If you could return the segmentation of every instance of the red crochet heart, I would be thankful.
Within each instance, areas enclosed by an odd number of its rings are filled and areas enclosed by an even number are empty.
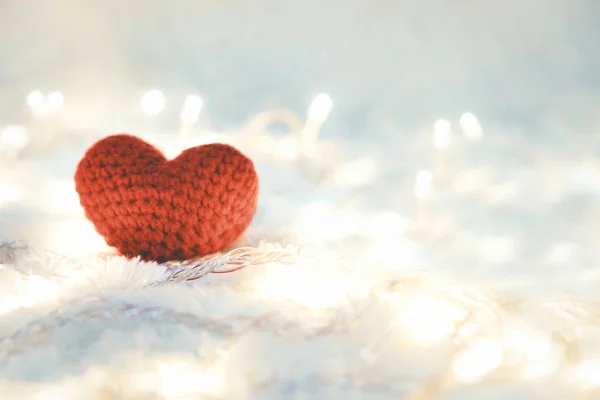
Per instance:
[[[258,178],[252,161],[234,148],[225,144],[209,144],[188,149],[169,162],[157,148],[127,133],[107,137],[94,144],[79,163],[74,177],[77,192],[86,215],[108,244],[127,257],[139,256],[143,259],[161,262],[184,259],[210,254],[222,249],[236,240],[245,230],[252,220],[257,208]]]

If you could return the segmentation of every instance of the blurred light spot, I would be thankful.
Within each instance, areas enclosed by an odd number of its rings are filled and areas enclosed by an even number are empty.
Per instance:
[[[467,315],[467,311],[448,302],[441,299],[423,294],[424,295],[411,296],[407,303],[399,307],[398,318],[404,329],[409,330],[411,341],[423,345],[428,345],[436,343],[450,336],[455,330],[455,324],[464,319]]]
[[[0,205],[17,201],[22,198],[22,193],[15,187],[9,183],[0,181]]]
[[[55,299],[60,295],[60,288],[56,282],[41,277],[36,275],[31,275],[26,278],[25,285],[18,290],[16,294],[8,294],[0,295],[0,315],[4,314],[21,307],[29,307]]]
[[[287,300],[311,308],[319,309],[337,306],[347,303],[349,295],[353,290],[353,281],[342,272],[338,272],[333,269],[297,268],[272,268],[257,276],[251,281],[252,289],[261,295],[272,300]]]
[[[600,387],[600,361],[596,360],[587,360],[581,361],[570,370],[568,375],[570,380],[586,389],[595,388]]]
[[[534,335],[528,332],[515,329],[509,329],[504,339],[503,343],[505,351],[505,362],[509,362],[514,358],[513,363],[521,365],[521,377],[525,379],[536,379],[550,374],[554,372],[558,366],[561,360],[561,350],[551,338],[547,336]],[[515,355],[517,357],[511,357],[511,353]]]
[[[197,95],[188,95],[184,101],[184,105],[181,111],[180,116],[183,123],[193,124],[197,122],[200,114],[203,107],[204,103],[201,97]]]
[[[371,182],[376,174],[377,166],[374,160],[366,156],[342,165],[334,170],[333,175],[333,179],[336,184],[346,186],[359,186]]]
[[[572,258],[576,250],[577,246],[575,243],[568,242],[564,242],[555,244],[550,248],[546,258],[550,264],[558,266],[563,265],[569,262]]]
[[[26,99],[26,104],[32,109],[36,109],[43,108],[45,103],[45,100],[44,96],[42,92],[38,90],[35,90],[28,94],[28,95]]]
[[[47,211],[54,213],[68,215],[83,215],[83,210],[80,204],[79,198],[75,189],[74,181],[65,179],[46,182],[42,187],[40,197],[42,201],[42,206]]]
[[[553,374],[559,367],[562,360],[562,352],[556,344],[551,341],[547,336],[542,338],[537,338],[531,342],[525,352],[525,356],[526,362],[521,371],[522,378],[527,379],[539,379]]]
[[[177,362],[169,362],[161,365],[158,371],[158,379],[161,387],[160,392],[167,399],[196,398],[196,396],[202,397],[206,396],[213,397],[219,397],[226,388],[226,377],[222,361],[218,363],[207,370],[202,370],[189,363]]]
[[[429,198],[432,192],[432,187],[433,175],[430,171],[424,170],[420,170],[416,175],[416,180],[414,188],[414,192],[417,199],[423,200]]]
[[[325,202],[315,202],[302,207],[298,212],[294,224],[294,231],[301,242],[316,243],[345,238],[353,234],[357,227],[356,215],[349,212],[337,209],[331,203]]]
[[[408,219],[395,212],[381,212],[366,218],[361,226],[361,230],[369,237],[375,239],[389,239],[399,237],[404,233],[410,222]]]
[[[474,141],[480,140],[483,134],[481,126],[477,118],[474,114],[468,112],[463,114],[460,118],[459,123],[463,131],[464,136],[467,140]]]
[[[295,159],[298,155],[298,145],[297,141],[292,137],[287,137],[280,140],[274,141],[274,145],[276,149],[276,153],[279,158],[287,160],[291,160]]]
[[[452,369],[458,381],[465,384],[472,384],[477,382],[488,374],[493,371],[501,365],[503,358],[503,349],[500,343],[492,340],[484,339],[479,339],[456,356],[454,358]]]
[[[82,255],[106,251],[109,248],[103,238],[98,234],[93,226],[89,221],[82,219],[66,220],[51,224],[44,240],[44,246],[52,250],[60,253],[76,255]]]
[[[43,116],[47,114],[46,100],[42,92],[38,90],[31,92],[27,97],[26,102],[32,113],[34,117],[38,118]]]
[[[63,107],[64,103],[64,98],[63,94],[59,91],[54,91],[48,95],[46,101],[46,105],[49,109],[53,111],[57,111]]]
[[[192,94],[194,95],[188,95],[185,100],[184,103],[184,108],[188,108],[198,110],[202,109],[204,105],[204,102],[202,98],[198,95]]]
[[[500,264],[512,261],[515,257],[515,249],[516,245],[513,237],[505,236],[498,237],[484,237],[481,241],[478,247],[478,252],[481,258],[486,262]]]
[[[26,99],[26,103],[35,117],[38,118],[43,117],[56,112],[62,108],[64,103],[64,95],[59,91],[55,91],[46,96],[38,90],[30,92]]]
[[[164,110],[165,106],[165,97],[163,93],[159,90],[151,90],[145,93],[141,100],[141,105],[142,111],[146,114],[150,116],[156,116]]]
[[[324,122],[327,118],[332,108],[333,103],[332,99],[329,95],[325,93],[321,93],[316,96],[310,105],[308,111],[308,120],[320,123]]]
[[[190,125],[195,123],[199,120],[199,116],[200,112],[192,109],[185,108],[183,108],[180,114],[180,118],[182,122],[190,124]]]
[[[430,171],[426,170],[420,170],[416,175],[416,180],[417,184],[422,185],[429,185],[432,183],[433,179],[433,175]]]
[[[373,270],[376,268],[389,273],[390,269],[395,270],[401,269],[418,261],[419,253],[419,248],[416,243],[403,237],[393,236],[386,238],[382,237],[386,231],[385,228],[371,238],[373,239],[365,248],[361,253],[362,264],[367,266]],[[390,231],[393,228],[389,227]]]
[[[471,169],[464,171],[459,172],[455,182],[454,189],[457,194],[472,194],[485,189],[486,185],[489,180],[489,173],[487,169],[479,168],[481,169]]]
[[[570,177],[570,183],[573,191],[578,192],[589,193],[599,197],[600,193],[600,169],[598,166],[596,161],[587,159],[582,161],[577,167]]]
[[[6,125],[0,132],[0,148],[22,149],[22,148],[26,147],[29,142],[29,137],[28,132],[26,127],[21,125]]]
[[[434,127],[433,144],[436,149],[441,150],[448,148],[450,146],[452,139],[451,125],[449,121],[442,119],[435,121]]]

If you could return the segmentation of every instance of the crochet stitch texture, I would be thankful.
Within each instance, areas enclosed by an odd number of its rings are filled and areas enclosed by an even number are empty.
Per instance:
[[[74,178],[77,192],[86,215],[109,246],[113,246],[123,255],[129,258],[138,256],[142,259],[160,262],[188,259],[192,257],[210,254],[222,249],[236,240],[247,228],[256,213],[259,186],[258,177],[252,161],[232,146],[224,144],[209,144],[187,149],[174,159],[169,162],[159,150],[137,137],[125,133],[104,138],[89,148],[77,167]]]

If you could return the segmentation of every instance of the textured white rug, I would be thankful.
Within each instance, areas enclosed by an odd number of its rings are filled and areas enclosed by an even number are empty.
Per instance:
[[[403,157],[376,157],[382,150],[352,141],[318,141],[315,159],[290,159],[295,142],[290,137],[245,131],[193,136],[194,141],[224,140],[237,145],[255,160],[261,179],[260,209],[249,231],[229,252],[195,264],[161,265],[126,260],[112,254],[82,215],[70,175],[86,147],[95,140],[94,134],[79,138],[77,144],[58,146],[36,154],[18,156],[4,172],[4,205],[0,227],[4,241],[0,247],[0,381],[3,397],[19,399],[189,399],[292,398],[517,399],[591,399],[598,394],[600,308],[597,293],[599,276],[591,229],[584,229],[596,219],[595,187],[600,169],[590,158],[582,163],[571,155],[551,164],[530,156],[544,154],[555,161],[564,149],[489,134],[476,144],[457,138],[433,177],[422,171],[413,176],[403,162],[417,163],[419,155],[431,150],[429,140],[403,147]],[[166,135],[143,135],[167,151],[178,142]],[[476,166],[482,153],[487,167]],[[505,169],[523,167],[506,176]],[[545,226],[556,226],[555,232],[544,231]],[[578,241],[566,241],[564,232]],[[552,180],[542,179],[551,171]]]
[[[382,157],[381,146],[352,141],[317,141],[315,159],[294,158],[295,141],[288,137],[254,132],[248,128],[243,131],[194,135],[192,141],[228,141],[254,158],[262,181],[259,211],[247,234],[226,253],[201,262],[166,265],[128,261],[111,253],[81,213],[70,175],[82,153],[98,136],[76,136],[77,141],[28,155],[21,150],[3,173],[3,205],[0,231],[7,240],[0,245],[0,382],[4,398],[27,399],[192,399],[289,398],[518,399],[591,399],[598,394],[600,308],[597,304],[598,271],[591,224],[597,219],[596,190],[600,169],[590,157],[582,162],[559,146],[530,144],[517,136],[488,135],[476,144],[457,136],[435,173],[415,171],[404,163],[417,165],[419,157],[432,149],[429,139],[403,146],[400,157]],[[168,152],[178,143],[167,135],[142,135]]]
[[[443,281],[425,273],[374,278],[352,272],[347,261],[328,259],[314,250],[263,244],[257,249],[240,250],[203,263],[164,266],[109,256],[71,258],[9,241],[1,245],[0,345],[1,385],[3,398],[36,399],[97,399],[310,398],[501,399],[510,396],[521,399],[559,399],[594,398],[588,388],[596,383],[596,352],[597,307],[574,301],[510,297],[500,298],[474,288]],[[201,276],[209,270],[218,271],[246,266],[230,274]],[[201,277],[189,284],[181,281]]]

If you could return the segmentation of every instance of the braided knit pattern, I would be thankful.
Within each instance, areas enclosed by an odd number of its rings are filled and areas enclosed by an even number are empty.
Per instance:
[[[90,147],[78,165],[74,176],[77,193],[86,215],[109,246],[113,246],[123,255],[130,258],[138,256],[147,261],[151,260],[159,262],[188,259],[213,253],[222,249],[236,240],[246,229],[256,213],[259,186],[258,177],[252,161],[229,144],[209,144],[191,148],[184,151],[175,159],[168,161],[158,149],[138,138],[127,134],[119,134],[104,138]]]

